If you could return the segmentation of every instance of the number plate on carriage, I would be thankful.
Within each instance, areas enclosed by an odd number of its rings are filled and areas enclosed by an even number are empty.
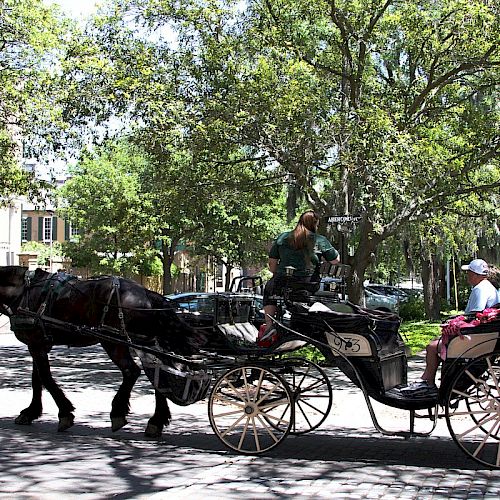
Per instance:
[[[373,353],[368,340],[366,337],[356,334],[332,334],[326,331],[326,337],[334,355],[337,356],[341,353],[347,356],[369,356]]]

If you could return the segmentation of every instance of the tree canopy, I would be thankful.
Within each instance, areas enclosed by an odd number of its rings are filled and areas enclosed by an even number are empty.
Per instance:
[[[459,220],[448,216],[453,209],[464,218],[483,216],[480,200],[496,194],[500,185],[498,119],[499,45],[498,5],[480,0],[317,0],[252,0],[246,3],[219,0],[118,0],[110,3],[68,46],[61,79],[67,120],[78,125],[104,123],[115,115],[126,121],[152,159],[156,169],[151,173],[168,220],[175,220],[182,205],[169,200],[203,199],[207,208],[195,205],[188,209],[204,218],[244,221],[244,209],[225,193],[251,173],[252,183],[272,187],[287,186],[289,219],[301,199],[324,215],[359,215],[362,219],[348,238],[354,255],[342,257],[353,266],[353,279],[349,293],[354,300],[360,296],[360,285],[382,242],[404,230],[426,234],[429,221],[443,229]],[[430,259],[447,238],[432,238],[425,244]],[[175,175],[182,181],[172,190]],[[340,240],[335,227],[329,235]]]
[[[78,229],[79,235],[76,241],[67,243],[66,252],[72,259],[75,266],[89,266],[95,271],[107,273],[124,273],[133,271],[146,256],[147,248],[144,243],[153,240],[153,223],[151,219],[151,207],[148,202],[140,193],[141,189],[139,175],[147,161],[142,154],[126,142],[105,145],[92,153],[86,152],[76,166],[71,169],[72,178],[67,181],[58,192],[61,199],[61,206],[58,213]]]
[[[7,203],[12,196],[27,195],[36,196],[44,186],[21,168],[21,159],[27,155],[35,155],[35,151],[52,142],[51,129],[55,131],[54,124],[57,109],[54,89],[51,85],[52,65],[57,63],[57,50],[61,47],[62,39],[67,27],[66,22],[55,9],[47,7],[42,0],[0,0],[0,204]]]

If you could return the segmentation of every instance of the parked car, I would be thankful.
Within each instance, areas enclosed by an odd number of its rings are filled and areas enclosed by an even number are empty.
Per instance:
[[[379,284],[374,284],[370,283],[365,286],[365,290],[367,290],[374,293],[392,297],[394,297],[400,302],[408,300],[410,296],[407,292],[395,286]]]
[[[364,293],[364,307],[370,309],[374,309],[382,311],[393,312],[398,312],[399,300],[393,296],[380,294],[374,292],[369,289],[365,288]]]
[[[216,302],[218,293],[210,292],[184,292],[186,293],[174,294],[165,296],[168,300],[174,303],[180,315],[189,314],[189,322],[201,326],[209,326],[213,323],[216,313]],[[250,321],[258,328],[265,322],[265,318],[263,308],[263,299],[262,295],[240,293],[239,296],[252,298],[252,309],[250,312]]]
[[[379,293],[374,290],[372,290],[368,287],[365,287],[363,297],[360,305],[369,309],[373,309],[377,310],[397,313],[400,300],[393,296]],[[334,295],[336,292],[341,300],[348,300],[348,296],[342,294],[342,284],[337,279],[329,277],[321,279],[320,291],[330,290]]]

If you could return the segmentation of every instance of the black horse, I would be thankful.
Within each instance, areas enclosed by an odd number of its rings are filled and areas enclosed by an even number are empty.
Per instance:
[[[129,343],[159,348],[182,355],[194,354],[204,339],[177,316],[174,309],[163,296],[147,289],[130,280],[113,277],[103,277],[86,280],[81,280],[62,273],[48,273],[40,269],[29,271],[23,266],[0,267],[0,312],[11,317],[11,327],[18,339],[27,345],[33,359],[32,385],[33,393],[31,404],[20,413],[15,422],[26,426],[42,415],[42,387],[46,388],[58,406],[59,432],[73,426],[74,417],[72,404],[52,377],[48,353],[54,345],[84,347],[100,343],[110,358],[122,372],[123,381],[113,400],[110,414],[113,432],[126,425],[131,391],[141,371],[131,355]],[[149,420],[145,435],[152,437],[160,437],[164,426],[169,424],[171,417],[167,399],[155,388],[155,413]],[[111,339],[95,337],[92,333],[106,332]]]

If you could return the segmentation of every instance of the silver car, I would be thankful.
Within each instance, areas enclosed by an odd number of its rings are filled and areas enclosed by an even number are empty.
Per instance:
[[[393,296],[378,294],[370,290],[365,288],[364,293],[364,307],[371,309],[382,310],[380,311],[398,312],[399,306],[399,302],[397,298]]]
[[[360,305],[365,308],[397,313],[399,308],[399,302],[397,298],[390,296],[377,293],[375,291],[365,288]],[[348,300],[348,295],[342,296],[336,278],[326,277],[321,279],[320,290],[325,291],[329,290],[333,292],[337,291],[341,299]]]

